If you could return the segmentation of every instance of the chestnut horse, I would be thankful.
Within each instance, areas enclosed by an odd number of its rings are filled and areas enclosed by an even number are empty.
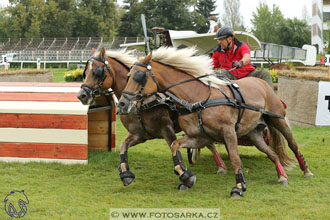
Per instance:
[[[143,110],[140,115],[141,123],[137,115],[121,115],[120,118],[124,127],[129,131],[125,139],[120,146],[120,156],[121,160],[120,169],[120,176],[123,183],[126,186],[133,182],[135,177],[133,173],[129,171],[127,154],[128,148],[151,139],[158,138],[164,138],[169,146],[177,138],[175,133],[181,131],[177,123],[173,122],[174,114],[165,104],[154,107],[150,109]],[[84,105],[88,105],[92,104],[96,95],[111,88],[118,99],[121,97],[122,91],[126,85],[127,81],[127,74],[129,73],[129,69],[134,63],[137,60],[131,56],[130,53],[122,51],[108,51],[107,53],[103,47],[98,55],[94,54],[97,52],[93,49],[91,54],[95,56],[89,59],[84,72],[85,78],[84,83],[78,95],[78,97]],[[226,173],[226,167],[220,156],[212,144],[207,146],[212,152],[218,168],[217,174],[222,174]]]
[[[196,176],[186,168],[180,159],[179,148],[187,146],[194,148],[199,148],[215,141],[224,142],[236,177],[236,185],[231,192],[231,197],[241,197],[246,189],[246,182],[241,167],[241,162],[238,152],[237,139],[244,136],[248,137],[259,150],[267,154],[276,166],[279,182],[287,186],[288,178],[282,166],[290,164],[290,158],[287,154],[283,136],[284,136],[295,155],[305,176],[313,176],[299,150],[290,128],[284,118],[285,110],[279,98],[264,80],[252,77],[248,77],[235,81],[239,87],[249,108],[244,108],[239,128],[235,130],[238,117],[242,110],[228,105],[212,105],[212,107],[205,107],[209,100],[233,100],[233,95],[226,82],[214,77],[210,58],[203,56],[194,56],[197,51],[193,48],[178,50],[174,48],[159,48],[134,65],[129,73],[130,77],[122,96],[119,101],[119,114],[125,113],[136,113],[136,106],[140,101],[156,92],[169,92],[186,105],[196,107],[197,111],[179,116],[179,125],[187,135],[172,142],[171,148],[175,169],[180,177],[179,189],[189,189],[195,184]],[[263,138],[263,129],[259,125],[261,121],[265,121],[269,129],[271,138],[270,146],[266,145]]]

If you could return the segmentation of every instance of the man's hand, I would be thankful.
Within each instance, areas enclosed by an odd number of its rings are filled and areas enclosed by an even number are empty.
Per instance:
[[[243,66],[243,61],[242,60],[240,61],[233,61],[232,64],[233,67],[239,68]]]

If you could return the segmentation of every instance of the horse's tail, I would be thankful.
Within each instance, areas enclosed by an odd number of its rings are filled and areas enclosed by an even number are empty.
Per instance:
[[[269,145],[270,147],[278,156],[282,165],[287,168],[290,168],[296,165],[294,163],[295,160],[289,155],[287,151],[286,142],[284,136],[276,129],[274,127],[268,126],[270,134],[270,140]]]

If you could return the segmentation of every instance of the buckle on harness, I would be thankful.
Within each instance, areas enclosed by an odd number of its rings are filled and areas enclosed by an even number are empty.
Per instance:
[[[237,90],[239,87],[240,86],[236,83],[232,83],[233,87],[235,87]]]

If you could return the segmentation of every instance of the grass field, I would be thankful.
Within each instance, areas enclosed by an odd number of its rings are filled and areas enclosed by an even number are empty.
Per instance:
[[[247,181],[247,191],[243,199],[231,199],[229,195],[231,189],[234,185],[235,179],[227,155],[223,147],[218,148],[229,170],[225,176],[216,175],[216,166],[210,151],[202,149],[201,158],[196,165],[188,165],[185,150],[182,150],[186,165],[197,175],[197,184],[189,191],[177,191],[178,177],[173,174],[173,164],[168,147],[164,140],[155,140],[133,147],[129,152],[129,164],[136,177],[135,182],[127,188],[123,186],[118,174],[117,168],[119,164],[119,143],[125,137],[126,131],[117,120],[117,153],[89,151],[89,165],[70,165],[35,163],[24,164],[14,163],[0,163],[1,176],[0,197],[2,201],[11,190],[24,190],[29,200],[28,211],[23,219],[94,219],[109,219],[109,208],[221,208],[221,219],[314,219],[329,219],[330,213],[329,205],[330,199],[329,189],[330,177],[327,170],[330,166],[330,127],[312,128],[304,128],[292,127],[302,152],[316,178],[310,179],[305,179],[298,166],[287,172],[289,179],[289,187],[278,185],[275,167],[265,156],[254,148],[241,146],[239,150],[244,166],[243,170]],[[0,208],[0,220],[13,219],[6,214],[3,202]]]
[[[52,69],[54,80],[54,82],[62,82],[66,81],[64,79],[64,72],[68,71],[68,69],[60,68],[52,68],[51,71]]]

